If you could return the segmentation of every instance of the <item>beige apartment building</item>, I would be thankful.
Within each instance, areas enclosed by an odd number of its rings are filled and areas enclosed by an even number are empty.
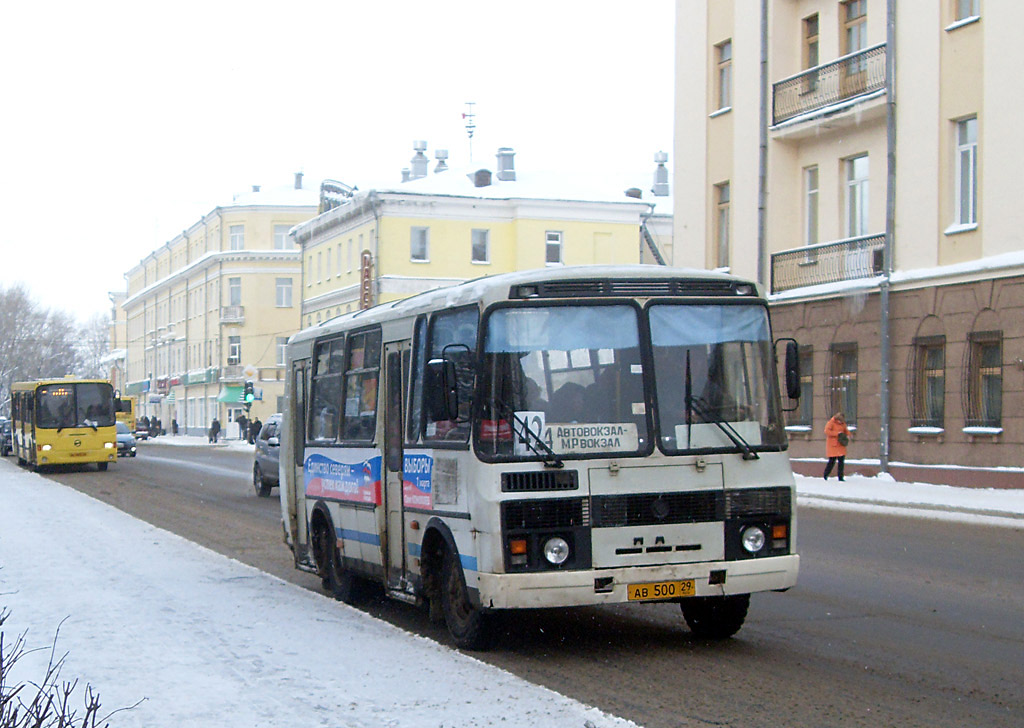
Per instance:
[[[237,196],[231,204],[216,207],[165,245],[152,252],[126,273],[127,295],[122,304],[126,320],[126,383],[121,393],[138,397],[138,414],[159,419],[169,434],[174,420],[182,433],[204,434],[215,416],[228,436],[238,436],[236,418],[245,411],[242,398],[245,381],[252,380],[257,397],[250,414],[263,420],[270,414],[281,411],[284,388],[284,343],[299,328],[301,256],[289,235],[290,228],[316,215],[318,191],[303,188],[301,174],[297,174],[292,187],[260,190]]]
[[[653,184],[649,191],[630,186],[639,180],[593,179],[515,170],[513,149],[499,149],[492,168],[474,168],[470,175],[447,167],[445,150],[437,150],[434,168],[430,171],[424,142],[417,142],[407,181],[363,191],[332,181],[323,182],[321,214],[294,229],[294,238],[303,254],[302,320],[305,327],[350,311],[483,276],[547,266],[654,262],[671,258],[672,225],[666,154],[658,153],[651,168]]]
[[[755,0],[677,0],[675,263],[729,270],[761,281],[773,297],[775,336],[792,336],[801,343],[804,397],[788,419],[794,464],[816,474],[824,451],[822,429],[832,413],[842,409],[857,431],[848,458],[872,461],[901,478],[939,478],[936,466],[965,466],[958,471],[975,485],[1022,477],[1024,434],[1024,239],[1016,205],[1022,189],[1019,167],[1024,155],[1024,137],[1019,130],[1024,98],[1013,74],[1024,65],[1024,50],[1014,31],[1024,24],[1024,3],[1011,0],[765,0],[766,23]]]

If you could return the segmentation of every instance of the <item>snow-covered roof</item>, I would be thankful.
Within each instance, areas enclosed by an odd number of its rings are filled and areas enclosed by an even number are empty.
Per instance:
[[[265,206],[302,206],[317,207],[319,203],[319,182],[312,187],[305,185],[301,189],[297,189],[293,186],[269,187],[260,186],[258,191],[252,190],[234,195],[233,200],[222,207]]]

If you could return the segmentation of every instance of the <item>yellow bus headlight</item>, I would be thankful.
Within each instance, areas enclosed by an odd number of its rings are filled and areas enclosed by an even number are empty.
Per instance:
[[[45,452],[51,450],[52,446],[49,444],[44,444],[46,445],[42,445],[41,450]]]
[[[105,442],[103,446],[107,449],[112,449],[115,447],[115,443],[107,442]]]

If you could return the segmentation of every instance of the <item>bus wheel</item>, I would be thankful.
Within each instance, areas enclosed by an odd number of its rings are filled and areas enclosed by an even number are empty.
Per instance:
[[[264,481],[262,470],[258,463],[254,464],[253,477],[253,483],[255,491],[259,497],[270,497],[272,486]]]
[[[446,549],[443,560],[441,584],[441,604],[446,626],[457,647],[470,650],[487,650],[491,642],[491,635],[489,615],[473,605],[469,598],[462,569],[457,556],[453,549]]]
[[[749,594],[709,597],[696,597],[684,599],[680,604],[684,618],[691,631],[696,637],[710,639],[726,639],[737,633],[744,623],[749,605]]]
[[[99,471],[106,471],[108,468],[109,463],[107,462],[98,462],[97,465]]]
[[[323,557],[323,578],[325,588],[338,600],[351,605],[357,601],[357,589],[356,578],[350,570],[344,568],[342,559],[337,546],[336,537],[323,526],[322,542],[325,547]]]

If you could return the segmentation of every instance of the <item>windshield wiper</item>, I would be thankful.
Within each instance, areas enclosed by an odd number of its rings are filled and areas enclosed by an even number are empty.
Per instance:
[[[731,424],[711,414],[705,403],[701,399],[688,394],[686,401],[688,412],[692,410],[706,422],[716,425],[742,452],[743,460],[752,460],[759,459],[759,455],[753,450],[748,442],[733,428]]]
[[[512,419],[514,423],[520,427],[525,435],[524,443],[534,454],[544,457],[543,463],[546,467],[557,468],[564,468],[564,463],[553,449],[542,439],[540,435],[532,430],[526,420],[519,417],[511,407],[503,402],[495,400],[495,404],[503,415]],[[513,437],[515,437],[516,428],[513,428]],[[536,444],[531,443],[531,435],[533,440]]]

